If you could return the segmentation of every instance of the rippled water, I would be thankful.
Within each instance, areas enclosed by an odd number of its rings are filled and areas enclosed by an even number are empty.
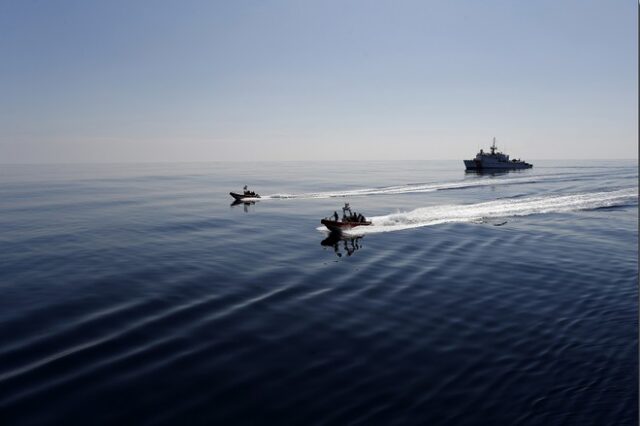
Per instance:
[[[415,162],[259,163],[51,166],[3,166],[0,178],[0,424],[136,423],[151,424],[509,424],[632,425],[638,418],[638,171],[636,162],[535,162],[534,169],[494,175],[464,174],[461,162]],[[337,240],[318,229],[320,221],[346,202],[373,220],[372,226]],[[246,182],[265,197],[255,203],[230,206],[229,190],[239,190]]]

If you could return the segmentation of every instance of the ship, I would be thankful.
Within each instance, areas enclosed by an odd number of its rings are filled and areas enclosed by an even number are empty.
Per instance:
[[[519,159],[514,159],[510,160],[508,155],[498,151],[497,149],[495,136],[493,139],[493,144],[490,148],[490,153],[485,153],[482,148],[473,160],[463,160],[467,171],[468,170],[480,171],[485,170],[501,170],[524,169],[532,168],[533,165]]]
[[[356,227],[363,226],[369,226],[373,223],[367,220],[363,215],[352,212],[352,211],[348,203],[344,203],[346,205],[342,208],[343,212],[342,220],[339,220],[337,212],[334,212],[333,218],[323,218],[320,223],[326,227],[331,232],[339,233],[346,230],[350,230]]]
[[[243,193],[242,194],[233,192],[228,193],[237,201],[241,201],[247,199],[254,199],[261,198],[261,196],[253,191],[249,191],[247,185],[245,185],[243,189]]]
[[[255,199],[260,198],[262,197],[258,194],[253,193],[253,194],[248,193],[250,194],[245,193],[241,194],[233,192],[228,193],[237,201],[241,201],[247,199]]]

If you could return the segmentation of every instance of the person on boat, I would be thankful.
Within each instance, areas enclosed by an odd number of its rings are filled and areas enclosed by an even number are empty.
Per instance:
[[[248,189],[248,187],[246,184],[243,189],[244,193],[245,197],[246,196],[250,195],[250,193]]]
[[[338,221],[339,217],[338,213],[336,212],[338,211],[334,211],[334,215],[333,215],[335,219],[336,223]]]
[[[351,207],[350,209],[349,203],[345,203],[345,205],[342,209],[343,211],[343,215],[347,218],[349,218],[352,214]],[[348,211],[348,216],[347,214]]]

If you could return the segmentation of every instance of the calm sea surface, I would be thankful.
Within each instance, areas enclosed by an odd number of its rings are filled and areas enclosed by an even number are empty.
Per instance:
[[[249,424],[636,425],[638,416],[638,162],[535,162],[534,169],[494,175],[465,174],[462,162],[415,162],[258,163],[14,166],[0,167],[0,424]],[[373,220],[373,226],[339,240],[319,230],[319,221],[346,203]],[[255,204],[231,206],[229,191],[239,191],[245,183],[264,196]]]

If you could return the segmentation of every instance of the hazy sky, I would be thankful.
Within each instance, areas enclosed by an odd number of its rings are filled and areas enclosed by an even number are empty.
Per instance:
[[[562,158],[638,158],[637,2],[628,0],[340,1],[132,1],[43,1],[16,0],[0,2],[0,162],[207,161],[211,160],[446,159],[470,158],[495,135],[501,148],[523,159]]]

